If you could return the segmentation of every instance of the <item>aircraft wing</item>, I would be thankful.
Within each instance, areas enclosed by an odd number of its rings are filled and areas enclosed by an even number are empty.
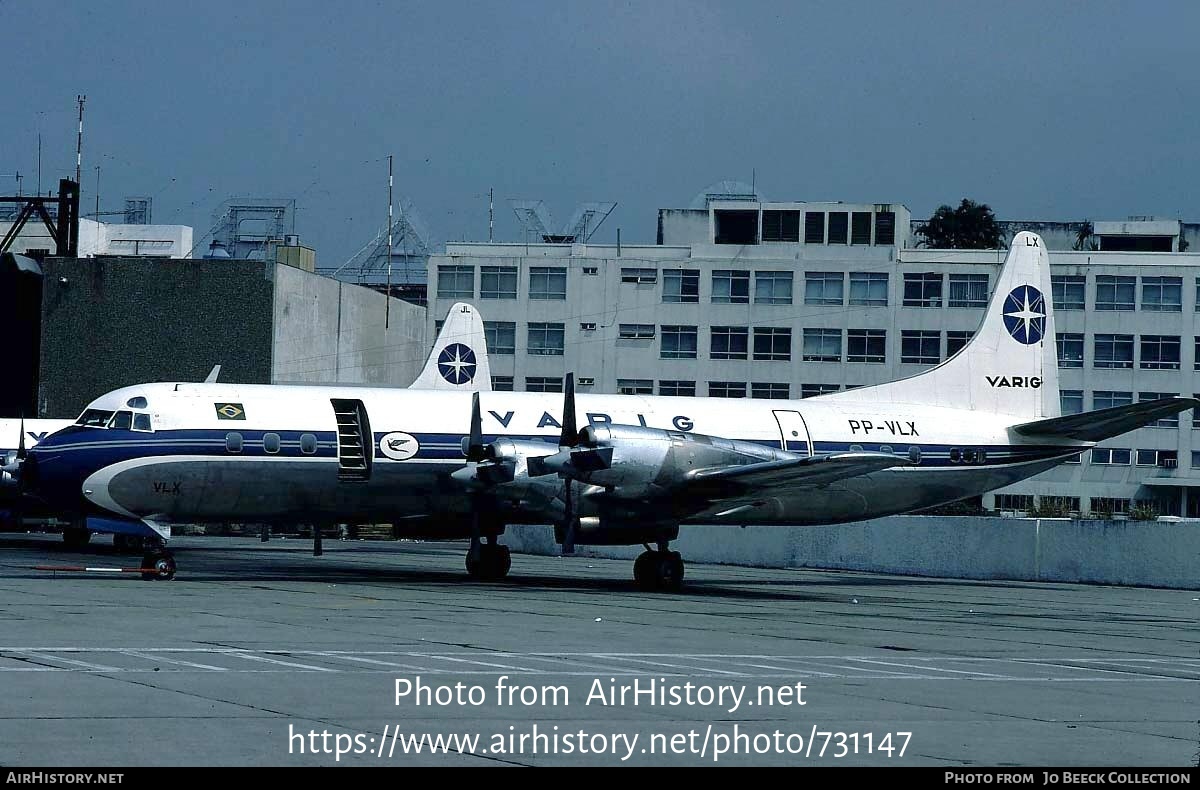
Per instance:
[[[1015,426],[1012,430],[1020,436],[1070,439],[1082,441],[1099,441],[1117,436],[1186,410],[1200,407],[1200,399],[1172,397],[1036,421]]]
[[[690,474],[688,482],[689,490],[718,499],[734,495],[763,492],[771,488],[785,486],[791,488],[823,485],[893,467],[912,465],[908,457],[887,453],[860,451],[851,451],[776,461],[698,470]]]

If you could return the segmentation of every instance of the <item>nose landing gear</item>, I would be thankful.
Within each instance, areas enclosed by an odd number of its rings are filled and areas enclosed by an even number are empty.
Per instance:
[[[143,580],[151,581],[156,580],[172,580],[176,573],[176,563],[172,554],[163,544],[151,547],[146,551],[141,564],[142,571],[141,576]]]

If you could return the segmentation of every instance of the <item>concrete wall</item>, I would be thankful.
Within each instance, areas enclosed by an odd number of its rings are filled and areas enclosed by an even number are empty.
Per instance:
[[[272,382],[347,383],[406,386],[416,378],[427,356],[425,309],[397,299],[392,299],[385,326],[386,296],[370,289],[310,273],[294,267],[280,265],[275,268],[274,330],[271,375]]]
[[[105,258],[83,259],[48,258],[45,263],[38,417],[74,419],[93,398],[119,387],[154,381],[202,381],[214,364],[222,364],[222,380],[266,384],[270,379],[274,264],[252,261],[170,260],[147,258]]]
[[[775,568],[822,568],[939,577],[1093,583],[1200,589],[1200,524],[1159,522],[899,516],[852,524],[797,528],[682,526],[679,540],[672,545],[687,561]],[[518,552],[538,554],[559,553],[549,527],[509,527],[502,541]],[[578,547],[583,556],[633,558],[643,550],[639,547]]]

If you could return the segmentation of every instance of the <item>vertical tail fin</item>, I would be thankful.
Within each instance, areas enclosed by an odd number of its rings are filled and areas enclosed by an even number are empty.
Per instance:
[[[826,398],[847,401],[886,401],[966,408],[1031,419],[1054,417],[1060,414],[1057,359],[1050,272],[1047,252],[1039,235],[1023,231],[1015,236],[995,284],[986,314],[972,339],[958,353],[933,369],[905,379],[830,395]]]
[[[491,375],[483,322],[475,308],[467,303],[454,303],[450,309],[424,368],[410,387],[416,389],[482,391],[491,391]]]

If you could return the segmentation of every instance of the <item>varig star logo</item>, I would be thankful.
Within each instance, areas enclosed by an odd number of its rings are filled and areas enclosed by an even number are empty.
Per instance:
[[[1003,316],[1004,325],[1011,336],[1022,344],[1031,345],[1041,341],[1045,332],[1046,308],[1043,294],[1033,286],[1023,285],[1017,287],[1009,294],[1004,303]]]
[[[454,343],[443,349],[438,359],[438,369],[443,378],[449,382],[456,385],[466,384],[473,379],[476,369],[476,358],[474,352],[468,347],[462,344]]]
[[[216,403],[214,406],[219,420],[245,420],[246,418],[243,406],[239,403]]]

